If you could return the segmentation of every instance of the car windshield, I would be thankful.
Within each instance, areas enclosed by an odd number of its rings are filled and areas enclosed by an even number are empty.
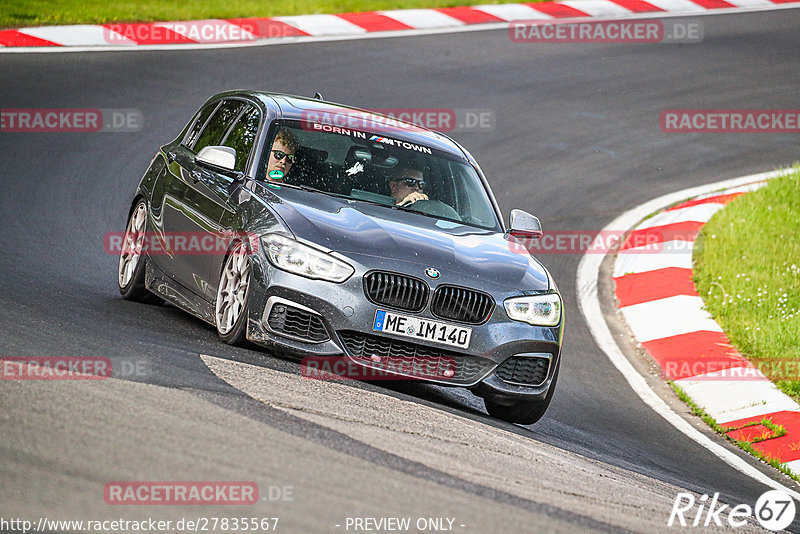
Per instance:
[[[496,229],[499,225],[495,212],[477,172],[467,161],[430,147],[395,138],[349,128],[341,128],[305,122],[277,120],[268,139],[270,150],[265,150],[257,175],[258,180],[268,180],[270,154],[281,156],[292,149],[286,145],[297,144],[295,161],[282,178],[284,184],[301,186],[352,199],[383,205],[390,209],[404,209],[443,219],[488,229]],[[411,192],[414,202],[402,202]],[[274,150],[279,144],[287,151]],[[280,178],[280,174],[275,174],[273,169],[272,178]]]

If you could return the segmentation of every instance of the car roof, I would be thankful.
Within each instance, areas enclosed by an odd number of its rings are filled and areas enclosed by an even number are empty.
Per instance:
[[[335,120],[334,124],[349,125],[354,129],[360,129],[368,132],[427,146],[450,154],[465,160],[469,159],[458,144],[447,136],[440,133],[390,116],[359,108],[295,95],[255,91],[239,91],[238,94],[261,100],[268,107],[273,108],[277,106],[278,118],[293,120],[307,120],[311,114],[323,117],[322,122]],[[355,125],[347,120],[356,121]],[[357,127],[365,124],[369,126]],[[336,121],[339,117],[342,122]]]

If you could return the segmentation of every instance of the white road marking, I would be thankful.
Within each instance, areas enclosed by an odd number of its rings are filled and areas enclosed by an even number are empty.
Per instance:
[[[273,19],[287,24],[313,36],[347,35],[356,34],[362,34],[367,33],[365,29],[335,15],[319,14],[315,15],[308,15],[277,17]]]
[[[665,11],[676,12],[674,11],[703,13],[714,10],[709,10],[689,0],[645,0],[649,3]]]
[[[19,29],[20,33],[60,44],[68,47],[72,45],[88,46],[95,45],[103,46],[136,45],[137,43],[100,25],[70,25],[68,26],[47,26]]]
[[[463,22],[438,11],[431,9],[405,9],[401,10],[380,11],[379,13],[416,29],[420,29],[446,27],[453,27],[464,26]]]
[[[711,202],[684,208],[662,212],[652,217],[636,227],[636,230],[650,228],[683,222],[700,222],[705,223],[709,221],[714,214],[722,208],[725,204]]]
[[[692,399],[695,403],[704,408],[708,414],[720,424],[781,411],[798,411],[800,406],[783,393],[771,382],[767,380],[715,380],[714,375],[724,374],[724,372],[716,372],[675,381]]]
[[[637,247],[623,250],[618,253],[614,266],[613,277],[619,277],[628,274],[637,274],[670,267],[692,269],[692,254],[694,243],[690,241],[668,241],[657,245]],[[653,247],[657,247],[654,252]]]
[[[523,20],[552,19],[552,16],[538,11],[533,8],[523,4],[492,4],[488,5],[476,5],[471,8],[477,9],[506,21]]]
[[[608,0],[565,0],[558,3],[588,14],[593,17],[611,17],[628,15],[632,13],[631,10]]]
[[[645,342],[698,331],[722,332],[723,330],[707,311],[702,310],[703,302],[700,296],[679,295],[623,307],[620,311],[639,342]]]

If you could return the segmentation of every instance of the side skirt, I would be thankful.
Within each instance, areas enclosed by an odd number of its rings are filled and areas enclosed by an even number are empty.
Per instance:
[[[213,326],[215,325],[214,310],[214,305],[202,298],[164,274],[160,269],[149,262],[146,262],[145,283],[147,289],[157,294],[166,301],[189,313]]]

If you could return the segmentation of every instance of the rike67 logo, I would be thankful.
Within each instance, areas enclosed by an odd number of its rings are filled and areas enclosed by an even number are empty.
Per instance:
[[[715,493],[710,497],[706,493],[697,499],[690,493],[678,493],[674,502],[667,526],[692,527],[706,528],[710,526],[735,528],[747,525],[750,517],[754,517],[763,528],[774,531],[782,530],[789,526],[794,520],[796,511],[795,503],[791,496],[781,490],[770,490],[760,496],[753,507],[747,504],[740,504],[732,507],[719,502],[719,492]]]

